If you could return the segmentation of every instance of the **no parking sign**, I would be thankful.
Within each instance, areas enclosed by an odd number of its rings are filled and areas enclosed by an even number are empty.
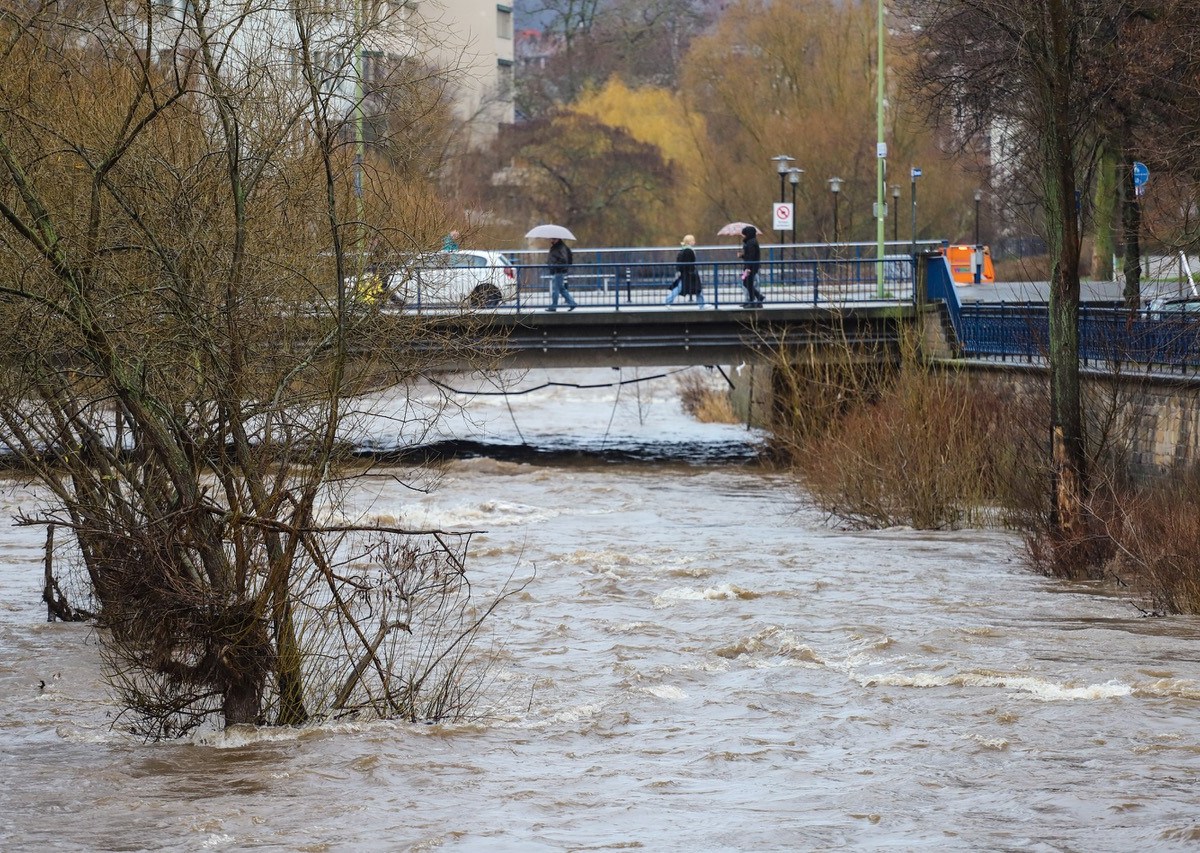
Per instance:
[[[791,203],[780,202],[773,205],[773,211],[772,216],[773,222],[773,226],[772,230],[779,231],[794,231],[793,213],[794,215],[793,206]]]

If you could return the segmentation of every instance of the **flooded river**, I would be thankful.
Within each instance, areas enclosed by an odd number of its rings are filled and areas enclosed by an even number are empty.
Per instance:
[[[448,462],[436,490],[411,492],[382,469],[361,481],[355,498],[362,511],[407,524],[487,531],[472,538],[470,568],[479,589],[499,589],[511,576],[528,584],[493,617],[500,660],[478,722],[463,725],[331,724],[307,730],[196,736],[186,742],[144,745],[111,727],[116,708],[99,678],[95,640],[87,626],[47,624],[41,601],[41,530],[5,526],[0,548],[0,850],[562,851],[567,850],[1192,850],[1200,846],[1200,625],[1192,618],[1147,619],[1122,599],[1029,574],[1020,564],[1018,540],[1003,532],[838,531],[788,481],[753,464],[754,434],[741,427],[696,424],[680,411],[674,377],[619,387],[633,372],[589,371],[577,375],[530,373],[524,388],[555,380],[596,386],[551,385],[518,397],[477,398],[447,431],[507,451]],[[30,497],[11,483],[0,506],[7,518]],[[386,447],[388,432],[375,427],[372,439]]]

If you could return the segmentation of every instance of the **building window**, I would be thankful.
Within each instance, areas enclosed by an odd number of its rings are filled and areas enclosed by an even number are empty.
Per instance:
[[[497,93],[500,98],[506,100],[511,98],[513,93],[514,70],[512,61],[505,59],[498,59],[498,71]]]
[[[387,75],[387,65],[383,51],[363,51],[361,55],[362,61],[361,76],[363,81],[367,83],[376,84],[383,82]]]
[[[497,5],[497,35],[499,39],[512,40],[513,34],[512,7],[503,5]]]

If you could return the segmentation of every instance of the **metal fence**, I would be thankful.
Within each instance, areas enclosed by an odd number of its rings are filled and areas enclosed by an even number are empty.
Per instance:
[[[1200,369],[1200,312],[1183,310],[1170,311],[1130,310],[1120,307],[1084,306],[1079,313],[1080,358],[1083,365],[1109,369],[1123,365],[1134,365],[1190,372]],[[1044,361],[1048,355],[1048,306],[1044,304],[971,303],[960,306],[958,332],[965,355],[977,357],[989,357],[1033,363]]]
[[[907,302],[913,299],[914,263],[907,243],[879,261],[875,256],[875,244],[802,244],[764,247],[756,285],[770,305],[840,305],[878,301]],[[566,282],[572,296],[581,306],[603,307],[615,310],[662,305],[677,280],[676,248],[577,250]],[[748,300],[741,281],[743,266],[737,256],[738,246],[698,246],[696,268],[702,282],[704,304],[716,307],[738,305]],[[545,264],[545,252],[508,252],[516,271],[516,292],[511,302],[518,309],[530,310],[550,305],[551,274]],[[883,285],[881,294],[876,268],[883,266]],[[675,304],[700,304],[681,296]]]

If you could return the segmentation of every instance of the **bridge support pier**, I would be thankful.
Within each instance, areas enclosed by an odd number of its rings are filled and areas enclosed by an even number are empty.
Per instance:
[[[733,383],[730,395],[730,400],[738,419],[748,427],[767,428],[771,425],[774,406],[774,366],[767,363],[745,363],[728,372]]]

